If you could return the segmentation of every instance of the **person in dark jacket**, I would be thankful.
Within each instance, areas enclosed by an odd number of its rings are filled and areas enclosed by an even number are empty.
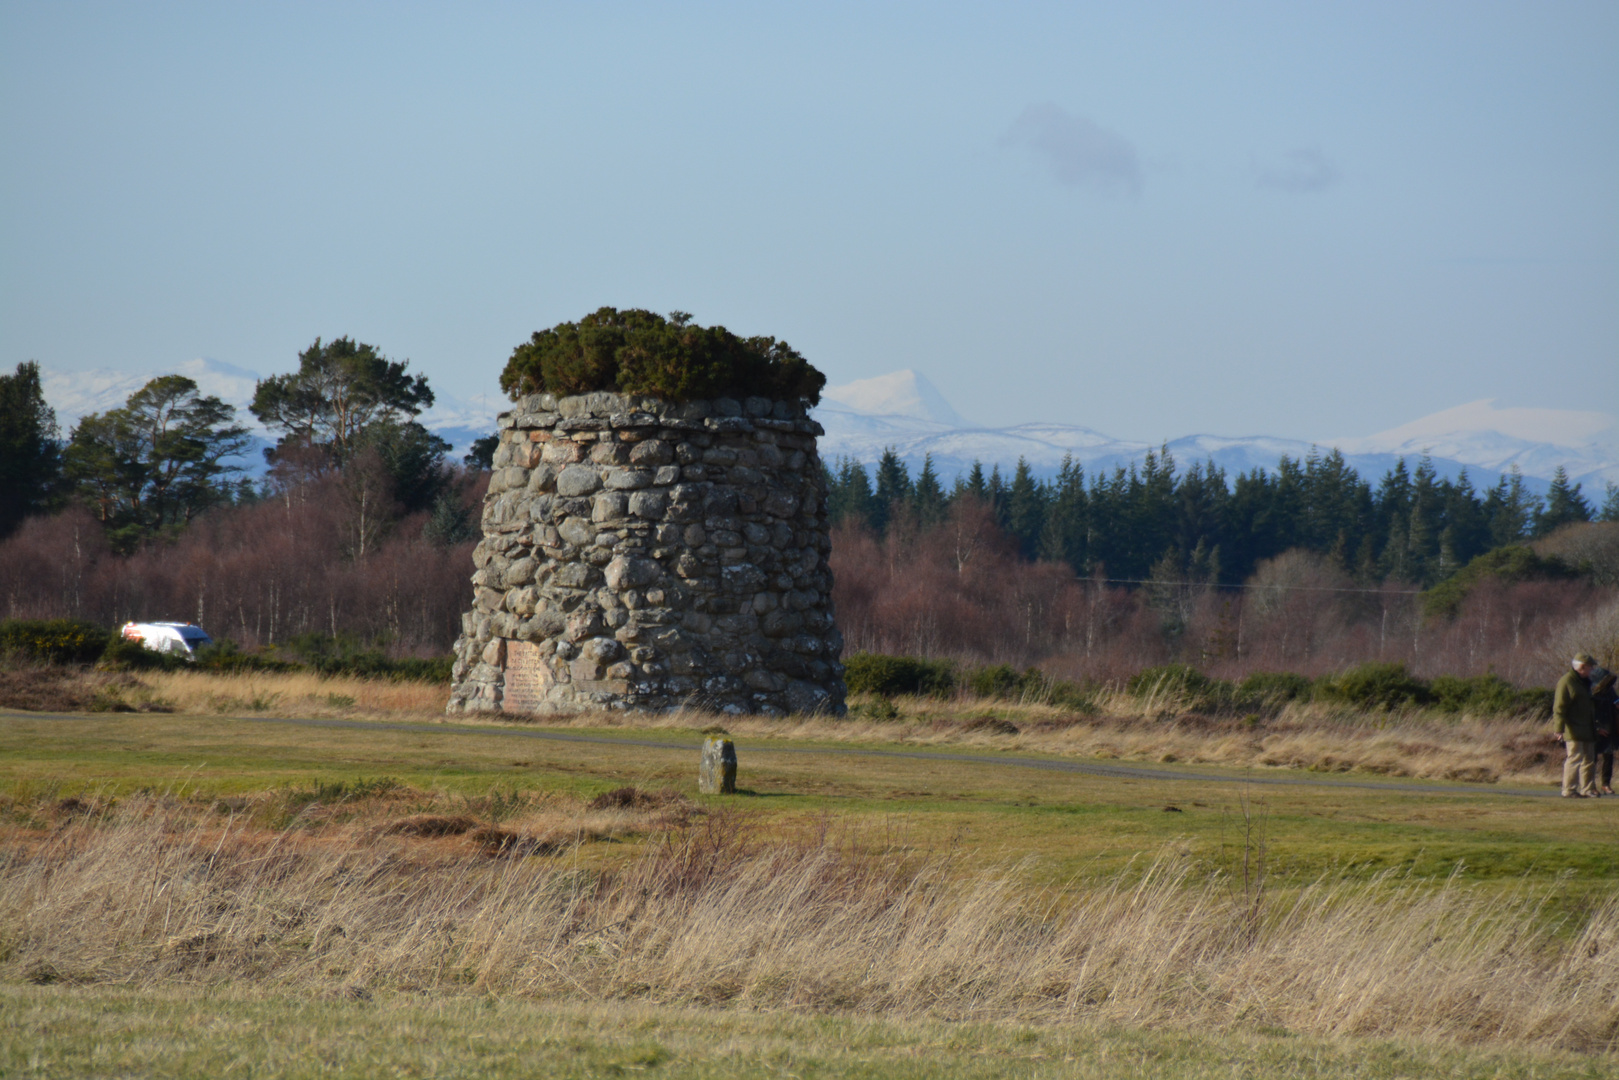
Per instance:
[[[1561,794],[1564,798],[1598,796],[1594,774],[1595,710],[1589,680],[1596,667],[1596,661],[1589,654],[1581,653],[1573,658],[1571,671],[1565,673],[1555,688],[1553,704],[1553,729],[1556,737],[1562,739],[1566,748]]]
[[[1592,694],[1594,709],[1594,751],[1601,795],[1614,795],[1612,783],[1616,745],[1619,745],[1619,728],[1616,724],[1616,707],[1619,703],[1619,694],[1615,691],[1616,673],[1598,668],[1593,674]]]

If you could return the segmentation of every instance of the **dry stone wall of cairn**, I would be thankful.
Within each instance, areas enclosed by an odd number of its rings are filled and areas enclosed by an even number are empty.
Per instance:
[[[758,398],[673,403],[646,397],[593,393],[575,396],[531,395],[499,419],[500,439],[483,513],[483,540],[475,547],[474,608],[463,616],[448,712],[548,713],[600,707],[660,709],[692,704],[729,712],[844,712],[842,640],[833,616],[824,472],[815,445],[822,430],[797,404]]]

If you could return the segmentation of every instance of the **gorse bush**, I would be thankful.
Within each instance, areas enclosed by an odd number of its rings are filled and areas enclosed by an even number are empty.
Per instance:
[[[845,680],[850,693],[870,693],[888,697],[899,695],[926,695],[943,696],[956,688],[955,666],[948,661],[933,661],[910,657],[863,653],[857,653],[845,659]]]
[[[674,401],[748,395],[817,404],[826,377],[787,344],[772,337],[741,338],[721,326],[703,327],[690,322],[682,312],[667,318],[646,310],[604,307],[581,319],[536,332],[515,349],[501,376],[501,386],[514,400],[527,393],[544,392],[566,395],[600,391],[650,395]]]
[[[900,695],[944,697],[959,692],[986,698],[1033,700],[1086,713],[1094,710],[1094,693],[1079,684],[1050,678],[1035,667],[1020,671],[1006,664],[963,669],[948,660],[927,660],[911,657],[857,652],[845,659],[845,680],[850,694],[867,693],[884,698]],[[878,719],[890,719],[898,713],[881,706],[860,708],[859,714]]]
[[[295,671],[301,665],[262,653],[244,653],[233,639],[222,638],[198,651],[195,662],[197,667],[206,670],[237,673],[246,672],[264,672],[275,673]]]
[[[419,658],[391,658],[378,648],[366,646],[350,635],[333,635],[315,632],[295,636],[286,649],[298,657],[303,665],[321,674],[448,682],[451,676],[452,657]]]
[[[1131,697],[1163,707],[1218,714],[1279,713],[1288,703],[1317,701],[1379,711],[1428,706],[1445,712],[1503,716],[1550,713],[1550,691],[1543,688],[1520,688],[1494,674],[1473,677],[1439,676],[1429,682],[1414,676],[1400,663],[1369,663],[1315,681],[1289,672],[1257,672],[1236,684],[1209,676],[1191,665],[1169,664],[1142,669],[1124,683],[1124,692]],[[964,695],[1035,702],[1083,713],[1095,713],[1106,686],[1050,678],[1035,667],[1019,671],[1008,664],[963,668],[944,661],[858,652],[846,659],[846,680],[850,693],[870,693],[884,698],[900,695]],[[886,708],[863,707],[858,713],[878,720],[898,715]]]
[[[1238,700],[1275,707],[1290,701],[1309,701],[1312,695],[1313,685],[1310,679],[1293,673],[1259,672],[1246,677],[1235,689]]]
[[[137,641],[113,638],[95,663],[99,669],[111,671],[137,671],[174,670],[186,665],[190,662],[180,656],[150,649]]]
[[[199,650],[193,659],[149,649],[138,642],[126,640],[91,623],[69,620],[4,620],[0,622],[0,657],[52,664],[93,664],[105,671],[160,671],[193,670],[233,673],[289,673],[310,669],[322,675],[347,675],[398,680],[447,683],[450,679],[453,657],[391,658],[377,648],[364,646],[354,636],[313,633],[298,636],[283,649],[273,647],[259,652],[244,652],[232,639],[221,639]]]
[[[1537,713],[1549,715],[1551,706],[1551,692],[1542,688],[1520,689],[1493,673],[1469,678],[1444,675],[1436,676],[1429,685],[1433,703],[1439,708],[1449,712],[1506,713]]]
[[[1126,692],[1140,698],[1154,697],[1183,699],[1188,707],[1198,710],[1212,711],[1233,702],[1234,690],[1229,682],[1211,678],[1189,665],[1170,664],[1147,668],[1130,678],[1126,684]]]
[[[0,620],[0,653],[20,658],[51,663],[89,663],[101,656],[113,638],[110,632],[92,623],[67,619],[50,620]]]
[[[1374,663],[1363,664],[1334,676],[1328,676],[1316,682],[1314,695],[1317,700],[1350,705],[1358,708],[1384,710],[1430,704],[1435,700],[1427,683],[1411,675],[1403,663]]]

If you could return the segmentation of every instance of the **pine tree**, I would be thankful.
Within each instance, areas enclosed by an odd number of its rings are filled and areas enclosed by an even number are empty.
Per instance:
[[[895,511],[911,501],[912,483],[906,466],[892,447],[886,447],[877,467],[877,479],[873,525],[880,533],[886,529]]]
[[[1258,562],[1280,553],[1275,522],[1275,483],[1265,470],[1256,467],[1248,472],[1237,476],[1228,502],[1225,550],[1228,554],[1228,571],[1235,581],[1245,580],[1253,571]]]
[[[1026,460],[1020,456],[1006,502],[1007,528],[1026,556],[1033,557],[1037,552],[1040,535],[1045,523],[1047,495],[1044,485],[1036,481]]]
[[[1007,486],[1000,473],[998,463],[992,467],[990,476],[985,488],[985,500],[993,512],[997,523],[1003,528],[1007,526],[1006,514]]]
[[[965,485],[965,490],[979,500],[987,503],[989,499],[989,489],[982,466],[981,461],[975,459]]]
[[[1226,505],[1229,499],[1224,473],[1211,459],[1206,466],[1196,462],[1188,469],[1175,489],[1176,515],[1174,535],[1176,548],[1185,557],[1199,547],[1217,546],[1223,530]]]
[[[1607,480],[1606,484],[1604,501],[1596,520],[1603,522],[1619,522],[1619,484]]]
[[[947,511],[947,500],[932,463],[931,452],[924,456],[923,467],[912,491],[911,503],[918,522],[925,529],[943,520]]]
[[[1088,504],[1083,467],[1074,462],[1071,455],[1065,455],[1051,493],[1051,499],[1038,547],[1039,557],[1046,560],[1066,562],[1078,574],[1085,573],[1088,567],[1087,538],[1087,518]]]
[[[27,515],[44,510],[52,503],[60,483],[61,469],[61,446],[54,412],[44,399],[38,364],[32,361],[18,365],[14,375],[0,375],[0,538],[8,536]]]
[[[1127,517],[1131,531],[1132,550],[1127,577],[1138,577],[1150,567],[1151,561],[1167,550],[1175,550],[1176,558],[1184,558],[1176,546],[1176,523],[1178,515],[1174,458],[1165,445],[1157,453],[1150,451],[1145,455],[1139,475],[1132,470]]]
[[[169,374],[151,380],[129,397],[124,407],[83,417],[74,429],[64,456],[66,474],[112,534],[116,546],[127,550],[156,530],[188,523],[203,509],[231,501],[232,475],[242,469],[229,463],[248,446],[247,428],[234,424],[235,409],[217,397],[201,395],[193,379]]]
[[[1393,525],[1397,522],[1401,523],[1402,532],[1407,526],[1411,505],[1411,482],[1405,459],[1401,456],[1390,471],[1385,474],[1380,483],[1374,500],[1377,513],[1376,532],[1385,539],[1390,535]]]
[[[1425,585],[1432,584],[1439,575],[1441,536],[1444,530],[1443,511],[1445,492],[1437,477],[1437,471],[1428,455],[1423,456],[1412,476],[1407,544],[1410,571],[1415,575],[1414,580]]]
[[[1544,507],[1536,521],[1536,534],[1543,536],[1564,525],[1576,522],[1589,522],[1592,517],[1591,507],[1582,495],[1580,483],[1571,485],[1565,467],[1558,465]]]
[[[831,523],[835,525],[847,520],[855,521],[875,529],[876,502],[865,466],[847,457],[839,459],[837,475],[827,472],[828,501],[828,515]]]
[[[1490,548],[1490,534],[1489,519],[1464,468],[1447,492],[1443,509],[1445,524],[1441,539],[1441,557],[1444,562],[1442,572],[1447,576]]]
[[[1315,550],[1334,553],[1340,565],[1347,564],[1368,530],[1372,499],[1370,487],[1347,462],[1340,450],[1334,449],[1324,456],[1313,451],[1306,459],[1304,481],[1305,521],[1299,535],[1304,543]]]
[[[1488,529],[1488,542],[1491,548],[1516,544],[1528,536],[1539,512],[1540,501],[1526,491],[1521,470],[1514,464],[1510,473],[1502,475],[1485,499],[1482,510]]]

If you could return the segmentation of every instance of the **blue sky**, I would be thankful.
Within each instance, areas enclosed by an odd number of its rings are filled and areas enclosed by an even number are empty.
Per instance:
[[[1599,3],[979,4],[0,4],[0,365],[150,370],[202,355],[267,373],[288,368],[316,335],[371,341],[461,397],[491,391],[507,355],[530,332],[606,304],[692,311],[701,322],[787,338],[838,383],[912,366],[976,422],[1063,421],[1148,441],[1197,432],[1318,438],[1371,433],[1465,401],[1619,411],[1619,4]]]

